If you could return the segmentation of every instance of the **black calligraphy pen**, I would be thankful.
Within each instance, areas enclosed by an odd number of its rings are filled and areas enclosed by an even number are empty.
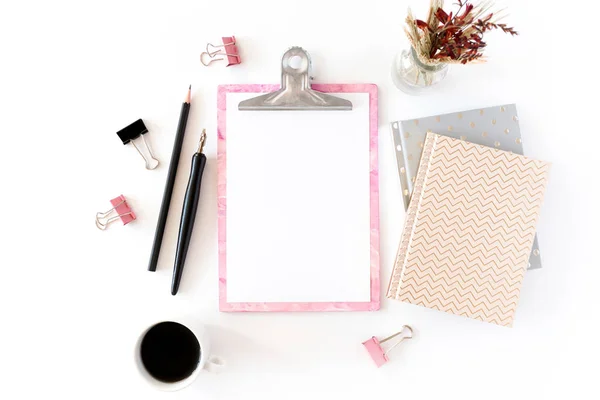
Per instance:
[[[199,200],[202,176],[204,168],[206,164],[206,156],[202,153],[206,138],[206,133],[203,129],[201,136],[198,151],[192,156],[191,170],[183,204],[175,260],[171,291],[172,295],[176,295],[179,287],[189,246]]]

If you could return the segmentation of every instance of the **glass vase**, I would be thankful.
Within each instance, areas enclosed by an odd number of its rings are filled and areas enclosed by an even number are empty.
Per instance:
[[[424,64],[419,60],[412,46],[409,50],[405,50],[398,54],[395,59],[392,68],[392,79],[397,88],[409,94],[418,94],[428,89],[437,84],[446,77],[448,70],[448,64],[443,63],[438,65],[433,66]]]

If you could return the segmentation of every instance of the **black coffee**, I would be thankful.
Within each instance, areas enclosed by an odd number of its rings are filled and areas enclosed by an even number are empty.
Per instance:
[[[147,333],[142,340],[141,347],[141,359],[144,366],[151,376],[158,380],[169,383],[180,381],[185,379],[191,375],[196,369],[200,359],[201,351],[199,342],[193,332],[185,326],[175,322],[163,322],[153,326]]]

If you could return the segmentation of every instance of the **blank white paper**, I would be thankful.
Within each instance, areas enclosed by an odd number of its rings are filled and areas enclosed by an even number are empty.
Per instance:
[[[226,242],[227,302],[370,302],[370,222],[369,93],[334,94],[352,101],[353,111],[237,111],[238,102],[259,95],[255,93],[227,93],[226,145]]]

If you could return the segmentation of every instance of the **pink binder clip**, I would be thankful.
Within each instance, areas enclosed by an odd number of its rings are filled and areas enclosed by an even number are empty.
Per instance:
[[[208,43],[206,47],[206,51],[202,53],[200,57],[201,63],[205,66],[209,66],[212,62],[217,61],[224,60],[224,58],[214,58],[217,56],[227,56],[227,67],[232,65],[241,64],[241,59],[236,42],[235,35],[231,37],[222,37],[223,45],[216,46]]]
[[[375,363],[378,368],[385,364],[389,361],[387,354],[392,350],[404,340],[407,339],[411,339],[413,336],[413,331],[411,327],[405,324],[400,331],[380,341],[374,336],[370,339],[362,343]],[[382,348],[381,344],[402,334],[403,334],[406,329],[407,334],[403,336],[393,345],[386,351]]]
[[[119,219],[123,222],[123,225],[126,225],[137,218],[129,206],[124,196],[121,195],[109,201],[114,207],[105,212],[98,212],[96,215],[96,226],[101,230],[105,230],[109,224]],[[117,215],[110,216],[114,213]]]

